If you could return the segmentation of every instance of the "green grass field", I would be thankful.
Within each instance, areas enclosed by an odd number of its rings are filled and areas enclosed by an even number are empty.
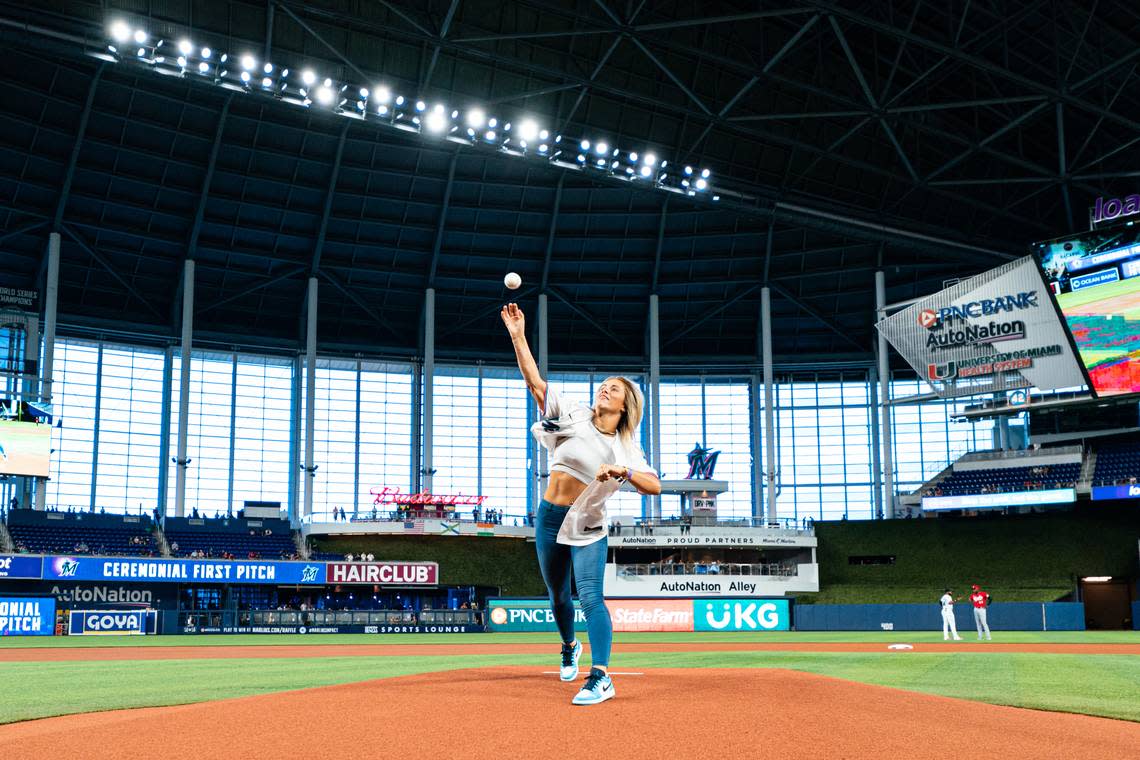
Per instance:
[[[503,645],[503,654],[460,656],[372,656],[283,659],[222,659],[0,663],[0,681],[21,686],[8,691],[0,706],[0,723],[89,711],[189,703],[461,668],[520,665],[551,669],[558,648],[554,645],[550,656],[511,653],[512,643],[550,643],[549,634],[490,634],[486,635],[298,636],[175,636],[139,638],[0,640],[3,649],[29,645],[75,647],[190,645],[194,646],[471,643]],[[914,691],[1020,707],[1069,712],[1140,721],[1140,656],[1002,653],[968,640],[943,653],[887,652],[887,643],[941,642],[938,632],[902,633],[618,634],[617,642],[785,641],[794,642],[881,642],[883,653],[775,652],[689,652],[619,653],[612,662],[615,671],[654,668],[785,668]],[[1140,632],[999,633],[998,642],[1074,644],[1115,643],[1140,644]]]

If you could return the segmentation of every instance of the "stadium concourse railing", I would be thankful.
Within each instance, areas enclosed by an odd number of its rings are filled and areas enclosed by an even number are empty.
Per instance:
[[[617,565],[617,576],[672,575],[704,575],[767,576],[791,577],[797,574],[796,566],[783,563],[704,563],[670,563],[624,564]]]
[[[304,626],[308,627],[376,625],[473,625],[481,623],[479,610],[422,610],[418,613],[411,610],[344,610],[340,611],[324,610],[196,610],[179,612],[179,626],[185,628]]]
[[[809,518],[717,517],[697,517],[691,522],[680,516],[653,518],[630,517],[618,514],[610,516],[610,524],[621,534],[627,535],[646,529],[714,528],[719,529],[761,529],[785,531],[804,536],[814,536],[813,520]],[[370,524],[381,526],[393,524],[426,520],[445,521],[451,523],[485,525],[489,522],[484,519],[474,520],[469,511],[436,515],[409,514],[400,512],[369,509],[355,514],[348,514],[344,517],[334,517],[332,512],[316,512],[303,518],[302,522],[308,524],[321,524],[366,526]],[[503,516],[496,526],[529,528],[526,517]]]

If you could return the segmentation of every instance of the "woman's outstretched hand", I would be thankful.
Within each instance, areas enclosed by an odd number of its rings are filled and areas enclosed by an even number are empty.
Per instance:
[[[521,337],[525,337],[525,318],[523,313],[516,303],[509,303],[501,309],[500,315],[508,331],[512,338]]]
[[[614,464],[602,464],[598,469],[596,476],[597,481],[605,482],[611,479],[615,479],[624,481],[627,474],[627,468]]]

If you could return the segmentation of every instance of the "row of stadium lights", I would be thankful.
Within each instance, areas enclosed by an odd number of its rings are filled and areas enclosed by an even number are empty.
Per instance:
[[[593,170],[634,181],[647,181],[662,189],[694,195],[708,191],[711,171],[685,166],[673,174],[667,160],[659,160],[654,153],[623,152],[604,141],[580,140],[576,145],[540,127],[533,118],[525,118],[516,124],[501,121],[475,106],[465,111],[461,121],[459,111],[392,93],[388,87],[355,88],[320,77],[307,68],[298,75],[268,62],[261,64],[249,53],[235,60],[208,47],[198,47],[184,39],[176,43],[177,56],[165,39],[152,42],[150,35],[120,20],[111,24],[109,50],[118,61],[129,57],[132,50],[137,61],[154,66],[165,74],[198,75],[227,88],[263,93],[307,108],[314,104],[355,118],[375,120],[406,131],[433,134],[466,143],[493,145],[510,154],[536,156],[585,170]],[[711,200],[718,201],[721,196],[713,194]]]

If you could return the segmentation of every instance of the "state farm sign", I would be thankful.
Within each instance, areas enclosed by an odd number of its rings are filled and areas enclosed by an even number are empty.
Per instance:
[[[438,563],[430,562],[421,563],[397,562],[344,563],[327,563],[326,577],[328,584],[344,584],[421,585],[436,585],[438,581]]]

